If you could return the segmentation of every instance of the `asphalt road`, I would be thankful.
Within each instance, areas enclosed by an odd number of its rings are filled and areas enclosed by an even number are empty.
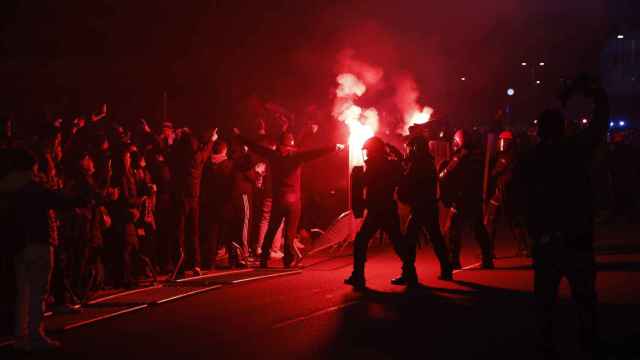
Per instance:
[[[420,250],[417,264],[422,287],[410,291],[389,284],[389,279],[398,274],[400,264],[389,248],[374,248],[367,264],[368,290],[359,294],[341,282],[350,272],[351,260],[350,256],[306,259],[306,269],[299,274],[230,285],[159,306],[150,307],[118,317],[51,335],[64,343],[64,349],[55,353],[26,355],[15,354],[8,348],[0,349],[0,357],[87,359],[127,359],[154,358],[172,359],[272,359],[342,358],[391,359],[414,358],[449,359],[539,359],[535,341],[535,314],[531,295],[532,273],[529,259],[510,256],[516,247],[504,238],[499,244],[495,271],[475,269],[479,252],[472,239],[464,239],[463,265],[471,268],[455,273],[453,283],[436,280],[438,265],[430,248]],[[640,359],[640,240],[635,239],[636,232],[627,228],[623,231],[607,229],[599,235],[599,267],[598,282],[602,335],[612,359]],[[575,309],[569,301],[569,288],[563,283],[557,314],[556,340],[564,359],[585,357],[577,349]]]

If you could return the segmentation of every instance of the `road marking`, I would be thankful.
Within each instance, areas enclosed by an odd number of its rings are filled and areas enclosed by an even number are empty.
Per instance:
[[[357,304],[362,302],[362,300],[357,300],[334,306],[312,313],[308,315],[299,317],[289,320],[276,324],[271,328],[275,329],[280,328],[299,322],[300,322],[329,313]]]
[[[201,289],[174,296],[169,298],[158,300],[149,304],[153,305],[156,305],[169,302],[189,296],[195,295],[222,287],[222,285],[215,285],[205,288]]]
[[[471,265],[469,265],[460,269],[455,270],[454,269],[453,274],[466,270],[467,270],[478,267],[479,266],[483,263],[479,262]]]
[[[242,273],[255,271],[253,270],[255,269],[249,269],[235,270],[222,272],[218,273],[208,274],[192,277],[175,280],[175,282],[179,282],[177,283],[184,282],[194,280],[202,279],[221,276],[225,275]]]
[[[69,324],[63,327],[64,331],[93,323],[98,321],[107,319],[131,312],[143,309],[149,306],[148,304],[140,305],[122,310],[117,312],[108,314],[87,320]]]
[[[277,324],[272,327],[274,329],[280,328],[299,322],[303,321],[332,312],[354,305],[363,302],[362,300],[357,300],[334,306],[303,316],[282,322]],[[478,263],[472,264],[460,269],[453,271],[455,273],[462,271],[471,269],[479,266],[483,263],[479,262]]]
[[[302,273],[302,270],[297,270],[295,271],[288,271],[271,274],[258,276],[230,281],[230,283],[235,284],[249,281],[267,278],[282,276],[287,275],[291,275],[298,274]]]
[[[131,290],[117,293],[112,295],[103,297],[89,301],[87,304],[90,305],[102,302],[123,296],[141,292],[152,289],[156,289],[157,288],[162,287],[162,285],[156,285],[154,286],[146,287],[138,289]]]
[[[0,348],[2,347],[14,345],[16,342],[16,340],[12,339],[13,340],[9,340],[1,342],[0,343]]]

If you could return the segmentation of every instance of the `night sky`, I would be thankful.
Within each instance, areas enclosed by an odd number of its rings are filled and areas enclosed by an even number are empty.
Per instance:
[[[16,113],[32,119],[45,117],[55,113],[71,114],[91,112],[100,102],[108,102],[117,120],[125,123],[143,115],[158,124],[163,90],[168,93],[169,115],[175,122],[199,126],[211,121],[226,125],[246,121],[248,97],[277,101],[298,114],[312,104],[324,109],[330,103],[336,72],[336,56],[341,50],[352,49],[359,58],[383,68],[387,73],[408,72],[415,77],[421,92],[420,101],[453,118],[468,116],[487,118],[500,106],[507,86],[524,88],[531,76],[519,66],[521,61],[545,62],[544,70],[535,76],[548,84],[544,94],[523,93],[538,100],[536,106],[549,102],[561,77],[571,76],[580,71],[600,72],[602,52],[614,34],[636,26],[632,15],[638,6],[631,1],[578,0],[412,1],[298,1],[294,0],[248,1],[103,1],[4,1],[2,7],[0,50],[3,54],[1,68],[3,80],[1,114]]]

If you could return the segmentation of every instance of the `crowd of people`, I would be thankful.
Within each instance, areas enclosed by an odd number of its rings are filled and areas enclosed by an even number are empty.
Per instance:
[[[281,135],[266,134],[264,121],[258,121],[258,138],[250,139],[236,131],[222,140],[216,128],[198,136],[188,128],[175,129],[171,122],[163,122],[159,132],[154,132],[142,118],[131,131],[108,120],[107,109],[106,105],[88,118],[78,117],[68,126],[59,118],[28,137],[3,139],[1,192],[9,201],[3,203],[3,223],[13,234],[10,254],[2,259],[14,262],[17,288],[16,333],[19,338],[28,340],[29,346],[57,346],[43,334],[41,303],[54,312],[77,312],[99,290],[106,288],[136,288],[144,280],[156,281],[161,273],[171,279],[200,275],[203,271],[216,268],[245,268],[255,261],[265,268],[270,258],[282,258],[285,267],[298,266],[301,258],[298,225],[301,213],[301,167],[305,162],[342,149],[337,145],[311,150],[300,151],[292,133],[284,129]],[[301,140],[314,135],[318,128],[314,125],[301,135]]]
[[[302,207],[301,170],[303,163],[345,148],[339,144],[304,151],[304,139],[317,133],[315,124],[298,141],[286,127],[277,137],[267,133],[264,121],[258,120],[257,137],[248,138],[235,129],[222,140],[216,128],[198,136],[187,128],[176,128],[168,121],[155,133],[142,118],[131,131],[109,121],[106,105],[88,118],[78,117],[69,125],[57,118],[28,139],[18,142],[9,137],[3,141],[0,192],[9,200],[3,203],[3,219],[13,232],[10,255],[15,267],[17,289],[16,334],[28,346],[57,347],[56,342],[47,338],[42,329],[42,303],[55,312],[76,312],[100,288],[137,288],[141,279],[157,280],[158,273],[174,278],[200,275],[206,269],[248,267],[253,260],[267,268],[271,258],[282,258],[285,267],[297,267],[301,259],[299,235]],[[518,140],[509,128],[495,131],[495,155],[488,158],[487,132],[459,129],[450,142],[451,156],[437,163],[429,141],[428,126],[412,126],[403,152],[376,136],[364,142],[365,167],[355,167],[352,177],[353,214],[365,219],[355,238],[353,272],[344,282],[358,289],[365,289],[365,263],[369,240],[380,230],[389,237],[402,263],[400,276],[391,280],[392,284],[414,286],[419,283],[415,263],[418,240],[425,234],[439,260],[441,280],[452,280],[454,270],[461,268],[460,252],[463,229],[469,227],[480,247],[483,269],[494,269],[494,241],[498,220],[502,218],[516,242],[521,255],[534,257],[535,293],[541,305],[544,337],[549,341],[552,308],[560,277],[567,276],[580,305],[584,344],[596,337],[593,232],[595,200],[592,195],[592,162],[607,132],[608,107],[604,90],[577,79],[575,89],[594,99],[596,111],[590,125],[572,135],[565,132],[562,114],[555,109],[541,113],[537,135]],[[412,213],[403,232],[397,202],[406,204]],[[439,210],[444,205],[447,219],[442,223]]]

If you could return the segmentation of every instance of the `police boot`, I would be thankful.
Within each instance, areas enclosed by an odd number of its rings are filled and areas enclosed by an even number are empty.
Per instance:
[[[364,290],[366,286],[366,284],[365,279],[363,274],[359,274],[354,272],[347,278],[344,281],[345,284],[350,285],[356,290]]]
[[[358,262],[354,262],[354,268],[352,274],[346,279],[344,281],[345,284],[353,286],[355,290],[362,290],[366,287],[365,283],[364,270],[364,262],[360,261],[356,261]]]
[[[416,274],[412,275],[402,274],[401,276],[394,278],[389,282],[394,285],[404,285],[412,287],[418,285],[418,279]]]
[[[441,269],[441,272],[439,276],[438,277],[439,280],[446,281],[452,281],[453,279],[453,272],[451,267],[445,267]]]
[[[402,275],[391,280],[391,284],[396,285],[404,285],[412,287],[417,285],[418,281],[417,274],[415,268],[412,263],[404,263],[402,270]]]
[[[492,258],[486,258],[482,260],[482,263],[481,268],[484,269],[494,269],[495,267],[494,263]]]

